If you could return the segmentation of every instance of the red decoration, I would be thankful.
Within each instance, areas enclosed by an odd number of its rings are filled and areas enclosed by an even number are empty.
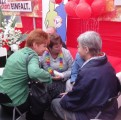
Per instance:
[[[24,41],[23,41],[19,44],[19,48],[24,48],[26,43],[25,39]]]
[[[52,3],[59,4],[63,1],[61,0],[50,0]]]
[[[9,51],[10,49],[9,45],[5,44],[1,47],[8,49],[6,50]]]
[[[69,1],[69,2],[65,4],[65,10],[68,15],[73,17],[77,17],[75,10],[77,5],[74,1]]]
[[[85,2],[89,4],[90,6],[94,0],[85,0]],[[99,1],[101,0],[96,0]]]
[[[101,15],[105,12],[106,4],[106,0],[94,0],[91,6],[92,10],[92,16],[97,17]]]
[[[76,13],[79,18],[84,19],[89,19],[91,16],[91,8],[89,4],[85,3],[81,3],[77,5],[76,9]]]
[[[73,0],[74,2],[78,4],[80,0]]]
[[[85,3],[87,1],[84,0],[80,0],[79,3],[83,3],[84,2]]]

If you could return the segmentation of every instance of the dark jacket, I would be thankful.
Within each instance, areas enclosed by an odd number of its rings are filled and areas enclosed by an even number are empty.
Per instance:
[[[102,57],[97,58],[99,59],[92,59],[88,62],[81,68],[77,77],[77,79],[73,88],[72,91],[71,91],[64,96],[60,102],[61,105],[64,109],[75,112],[77,120],[89,120],[90,118],[94,118],[94,117],[102,108],[103,105],[104,107],[109,98],[116,96],[118,92],[118,84],[115,71],[107,60],[107,58],[105,55]],[[107,111],[111,114],[109,115],[108,113],[109,120],[111,120],[110,117],[112,118],[113,117],[116,115],[118,107],[117,106],[117,101],[116,101],[114,110],[113,108],[112,110],[113,105],[109,106],[112,107]],[[106,115],[105,116],[106,118]]]

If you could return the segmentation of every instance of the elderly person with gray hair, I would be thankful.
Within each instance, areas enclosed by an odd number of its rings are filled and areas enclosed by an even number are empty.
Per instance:
[[[102,110],[102,114],[99,117],[99,119],[104,120],[114,120],[118,110],[117,100],[113,101],[113,103],[109,105],[107,109],[103,109],[101,108],[105,107],[108,100],[109,99],[117,95],[118,91],[118,84],[115,71],[111,65],[108,61],[105,53],[101,52],[102,46],[102,41],[100,36],[97,32],[91,31],[87,31],[79,36],[77,39],[78,43],[78,51],[80,55],[85,61],[83,65],[82,65],[80,69],[74,85],[72,89],[72,90],[67,93],[63,93],[61,98],[58,98],[53,100],[51,105],[52,109],[56,116],[62,119],[63,120],[87,120],[94,119],[98,113]]]

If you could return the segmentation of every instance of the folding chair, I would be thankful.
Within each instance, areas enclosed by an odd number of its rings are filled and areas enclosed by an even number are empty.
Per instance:
[[[6,63],[7,57],[7,52],[6,48],[4,48],[0,47],[0,77],[2,74]]]
[[[109,99],[108,100],[105,107],[102,107],[102,110],[100,110],[94,119],[89,119],[92,120],[102,120],[98,118],[101,116],[100,115],[104,112],[102,111],[105,111],[108,106],[113,103],[113,101],[117,99],[121,94],[121,77],[120,80],[118,76],[117,79],[118,77],[118,82],[120,86],[118,95]],[[117,75],[116,74],[116,76],[117,76]]]
[[[118,72],[116,75],[120,83],[121,86],[121,72]]]
[[[0,104],[11,103],[12,103],[12,101],[7,94],[1,93],[0,94]],[[16,120],[16,113],[15,115],[16,111],[17,111],[22,119],[22,120],[26,120],[25,116],[23,116],[25,115],[21,113],[19,109],[15,106],[14,105],[13,112],[12,120]],[[18,120],[18,119],[17,118],[17,120]]]
[[[6,48],[0,47],[0,67],[4,67],[6,63],[7,56],[7,52]]]
[[[116,75],[120,83],[121,86],[121,72],[118,72]],[[121,107],[121,94],[118,98],[118,108]]]

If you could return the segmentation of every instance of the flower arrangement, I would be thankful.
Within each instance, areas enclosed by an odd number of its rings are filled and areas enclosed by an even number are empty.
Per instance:
[[[3,16],[1,9],[0,11],[0,17],[1,15],[0,24],[0,46],[4,47],[8,50],[10,50],[14,52],[15,51],[19,49],[19,44],[23,41],[25,40],[26,36],[26,34],[21,34],[23,33],[19,30],[17,30],[15,29],[16,19],[15,20],[16,16],[11,16],[9,20],[5,19],[4,14]]]

